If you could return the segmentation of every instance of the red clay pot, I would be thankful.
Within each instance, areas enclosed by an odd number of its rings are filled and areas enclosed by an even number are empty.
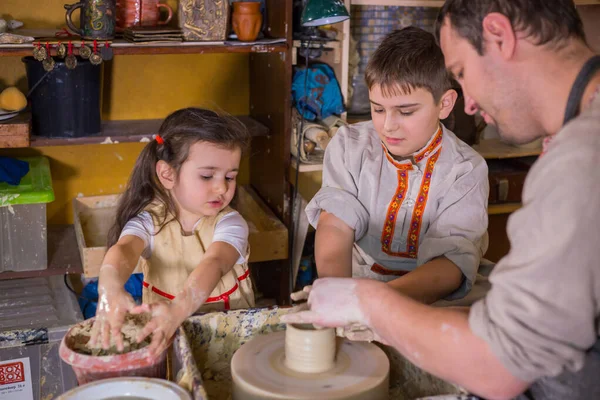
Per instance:
[[[232,23],[233,29],[240,41],[255,41],[262,26],[262,15],[260,11],[260,2],[246,2],[238,1],[233,3]]]

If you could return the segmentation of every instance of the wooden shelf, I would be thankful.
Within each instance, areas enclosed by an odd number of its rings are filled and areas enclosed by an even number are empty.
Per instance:
[[[307,172],[322,171],[323,169],[323,164],[321,163],[312,164],[300,162],[299,167],[299,171],[300,173]],[[292,156],[291,161],[291,167],[295,172],[297,162],[296,158]]]
[[[541,154],[542,149],[538,147],[526,148],[513,146],[502,142],[498,139],[487,139],[482,141],[478,144],[474,145],[472,147],[486,159],[502,159],[523,157],[538,156]]]
[[[226,42],[183,42],[152,44],[137,44],[131,43],[121,40],[117,40],[112,43],[113,51],[115,55],[138,55],[161,54],[199,54],[222,53],[262,53],[283,52],[287,51],[287,43],[283,42],[273,43],[273,39],[254,42],[251,44],[229,44]],[[0,56],[28,56],[32,55],[33,46],[32,42],[27,44],[4,44],[0,45]]]
[[[488,139],[482,141],[478,144],[473,146],[474,149],[486,159],[504,159],[524,157],[538,156],[542,153],[540,148],[521,148],[506,144],[497,139]],[[300,172],[305,172],[322,171],[323,167],[322,164],[308,164],[300,163]],[[348,116],[348,122],[352,121],[359,122],[356,118],[356,116]],[[295,170],[296,163],[295,158],[292,157],[291,168]]]
[[[394,6],[417,7],[435,7],[440,8],[444,4],[445,0],[351,0],[351,5],[376,6]],[[600,5],[600,0],[575,0],[575,5]]]
[[[80,257],[77,246],[77,242],[73,225],[48,225],[48,268],[44,270],[34,271],[25,271],[13,272],[11,271],[0,273],[0,280],[40,277],[68,274],[81,274],[83,270]]]
[[[351,0],[351,5],[377,6],[395,6],[418,7],[442,7],[445,1],[443,0]]]
[[[488,207],[488,215],[510,214],[511,213],[521,208],[522,204],[520,203],[507,203],[505,204],[490,204]]]
[[[30,144],[31,147],[96,144],[105,144],[131,142],[139,142],[150,141],[157,132],[163,120],[161,119],[152,119],[148,120],[135,120],[105,121],[102,125],[102,134],[95,136],[89,136],[77,138],[52,138],[32,136]],[[252,136],[267,136],[270,130],[262,124],[248,116],[236,116],[247,128]]]

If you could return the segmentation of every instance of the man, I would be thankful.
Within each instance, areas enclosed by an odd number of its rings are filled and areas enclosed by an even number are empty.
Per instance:
[[[512,247],[508,255],[501,260],[490,277],[492,288],[485,298],[469,309],[435,308],[418,303],[375,281],[328,278],[315,281],[309,297],[310,311],[287,315],[286,322],[310,322],[324,326],[367,325],[381,341],[393,346],[414,363],[424,369],[486,398],[561,399],[600,399],[600,320],[600,71],[600,61],[586,44],[581,21],[571,0],[447,0],[438,19],[438,35],[447,67],[462,86],[467,113],[480,112],[486,122],[497,127],[503,138],[514,143],[526,143],[544,136],[544,153],[531,169],[523,191],[523,207],[512,215],[507,228]]]

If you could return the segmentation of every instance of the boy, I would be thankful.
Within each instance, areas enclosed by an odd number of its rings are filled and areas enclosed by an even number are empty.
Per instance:
[[[327,148],[325,156],[322,187],[306,208],[308,219],[317,229],[315,256],[319,277],[366,277],[385,281],[400,292],[425,303],[464,298],[472,288],[481,259],[487,248],[487,205],[489,190],[487,165],[482,157],[439,123],[452,112],[457,97],[445,68],[443,55],[432,35],[418,28],[410,27],[388,34],[370,60],[365,73],[371,105],[372,120],[339,129]]]

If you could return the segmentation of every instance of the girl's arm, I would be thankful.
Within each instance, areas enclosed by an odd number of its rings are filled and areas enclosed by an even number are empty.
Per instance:
[[[176,294],[175,298],[171,303],[161,302],[136,308],[135,312],[151,312],[152,318],[137,337],[139,343],[152,333],[153,336],[149,349],[151,358],[157,355],[167,346],[169,340],[181,324],[203,304],[217,285],[223,275],[231,270],[241,255],[234,246],[228,243],[219,241],[211,243],[201,261],[187,279],[182,290]]]
[[[217,285],[221,278],[231,270],[236,263],[240,256],[238,250],[230,244],[225,242],[213,242],[208,248],[202,260],[186,280],[183,290],[177,294],[172,303],[173,309],[180,313],[183,321],[201,307]]]
[[[99,275],[99,286],[103,284],[115,284],[123,287],[133,272],[145,247],[144,241],[138,236],[128,235],[123,237],[113,246],[109,249],[103,260],[103,267],[109,265],[114,267],[114,272],[106,272],[111,271],[101,267]]]
[[[321,211],[316,232],[315,243],[315,260],[319,277],[352,277],[352,250],[354,242],[354,230],[339,218],[332,214],[324,211]]]
[[[461,286],[463,275],[460,269],[451,261],[443,256],[434,259],[420,266],[414,270],[399,278],[388,282],[389,286],[411,298],[425,304],[430,304],[446,297],[455,291]]]
[[[134,270],[145,247],[144,241],[136,236],[128,235],[121,238],[115,245],[110,248],[105,256],[99,273],[98,290],[99,298],[98,307],[89,345],[95,346],[98,339],[101,339],[102,347],[106,349],[110,347],[110,337],[113,337],[118,350],[123,350],[123,342],[121,330],[126,313],[132,310],[135,306],[134,301],[124,288],[125,283]]]

